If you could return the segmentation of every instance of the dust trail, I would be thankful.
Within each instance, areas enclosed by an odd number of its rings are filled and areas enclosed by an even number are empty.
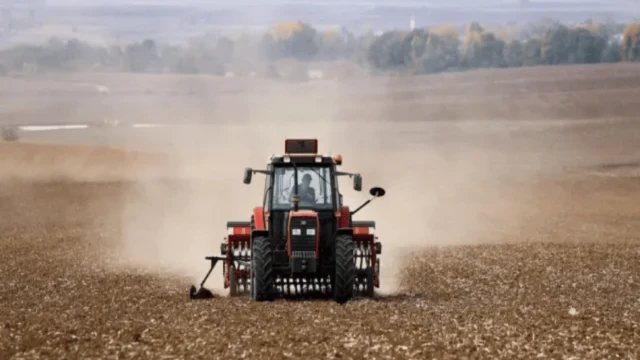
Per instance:
[[[383,247],[382,262],[383,292],[395,291],[398,271],[406,264],[407,256],[431,245],[467,244],[502,239],[525,218],[527,208],[521,207],[521,200],[532,188],[517,182],[520,157],[504,155],[518,152],[518,142],[509,140],[510,134],[500,135],[471,126],[451,124],[422,124],[407,132],[399,131],[413,126],[401,123],[346,119],[349,94],[358,90],[336,82],[325,82],[325,97],[314,99],[294,94],[317,84],[305,84],[290,88],[274,86],[261,98],[246,98],[244,117],[231,124],[195,127],[171,134],[178,161],[171,169],[172,177],[184,179],[167,183],[141,182],[128,197],[122,215],[123,255],[141,266],[162,271],[169,270],[189,277],[197,284],[208,269],[203,256],[219,254],[219,246],[225,235],[225,222],[231,220],[249,220],[253,207],[261,205],[263,188],[261,175],[256,175],[250,187],[241,183],[243,167],[263,168],[270,154],[283,152],[284,138],[319,138],[320,152],[344,155],[344,170],[363,174],[365,190],[361,193],[353,192],[349,178],[340,179],[345,201],[353,209],[368,198],[368,189],[374,185],[387,188],[387,196],[375,201],[354,217],[360,220],[375,220]],[[217,269],[205,285],[215,290],[222,290],[221,270]],[[425,143],[415,136],[424,133],[432,135],[432,142]]]
[[[407,264],[408,258],[426,246],[476,243],[503,239],[529,215],[528,198],[535,195],[535,185],[521,181],[527,175],[538,176],[541,169],[554,161],[543,152],[529,152],[549,145],[525,139],[516,131],[498,131],[483,123],[406,123],[392,116],[402,104],[388,103],[383,114],[374,119],[351,118],[357,108],[352,103],[353,96],[365,92],[388,92],[385,81],[360,79],[352,82],[326,81],[302,84],[286,84],[269,81],[257,81],[261,96],[245,83],[244,93],[212,106],[207,94],[192,97],[190,104],[201,103],[199,107],[184,106],[179,109],[183,122],[211,124],[139,130],[119,130],[123,147],[138,147],[148,142],[167,154],[159,155],[152,166],[126,157],[112,156],[113,152],[96,150],[71,150],[57,157],[45,151],[34,152],[29,160],[15,160],[13,171],[22,174],[34,170],[33,178],[44,177],[47,164],[54,174],[67,174],[70,178],[80,180],[126,179],[134,181],[120,201],[123,205],[110,213],[121,233],[115,244],[123,263],[157,272],[168,272],[188,277],[197,284],[208,269],[203,256],[218,254],[228,220],[248,220],[253,207],[261,204],[263,188],[260,175],[249,187],[241,182],[243,167],[262,168],[272,153],[282,153],[285,138],[300,137],[319,138],[321,153],[343,154],[345,170],[363,174],[364,192],[353,192],[349,178],[340,179],[345,202],[354,208],[366,200],[370,186],[382,186],[388,191],[385,197],[375,201],[354,217],[359,220],[375,220],[383,250],[381,265],[383,292],[395,291],[398,271]],[[177,91],[195,86],[211,86],[208,79],[191,77],[165,81]],[[206,285],[216,291],[222,288],[221,268],[217,269]],[[162,110],[136,110],[151,118]],[[43,165],[28,169],[17,165],[26,161]],[[101,136],[115,135],[110,129]]]
[[[163,182],[139,182],[127,197],[122,214],[122,254],[128,260],[139,266],[160,271],[168,270],[191,277],[194,283],[200,281],[207,269],[204,255],[217,255],[226,232],[225,222],[235,220],[249,220],[253,207],[261,205],[263,188],[261,176],[256,176],[250,187],[241,182],[244,167],[263,168],[269,156],[274,153],[282,153],[285,137],[313,137],[319,139],[322,151],[347,149],[339,144],[349,144],[351,136],[336,116],[339,110],[333,98],[321,104],[315,104],[312,99],[295,102],[290,99],[290,90],[276,91],[275,85],[265,98],[248,100],[246,117],[237,120],[238,124],[189,127],[171,135],[174,141],[172,155],[176,160],[166,172],[179,181]],[[215,290],[221,290],[221,266],[212,275],[206,285]],[[335,100],[339,99],[340,85],[334,84],[328,90],[335,94]]]

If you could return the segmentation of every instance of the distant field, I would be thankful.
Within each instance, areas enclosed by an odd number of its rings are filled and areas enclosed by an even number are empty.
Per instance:
[[[363,75],[350,79],[288,83],[256,78],[225,78],[209,76],[111,74],[58,74],[0,78],[0,123],[29,124],[97,123],[107,118],[129,123],[234,123],[251,121],[272,122],[337,120],[342,121],[439,121],[462,120],[540,120],[565,119],[579,120],[608,118],[635,119],[640,105],[640,64],[621,63],[577,66],[540,67],[499,70],[481,70],[462,73],[407,77],[372,77]]]

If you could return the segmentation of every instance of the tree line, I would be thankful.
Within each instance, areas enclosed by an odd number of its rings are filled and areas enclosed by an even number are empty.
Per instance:
[[[209,34],[194,38],[184,45],[161,44],[151,39],[120,46],[99,47],[75,39],[64,41],[54,38],[41,45],[24,45],[0,51],[0,75],[34,66],[45,71],[113,70],[131,72],[153,72],[223,74],[231,68],[235,72],[269,72],[275,61],[292,58],[301,61],[351,61],[378,73],[434,73],[467,69],[516,67],[542,65],[581,64],[628,61],[640,61],[640,23],[628,24],[599,24],[588,21],[583,24],[571,26],[550,21],[545,23],[533,24],[522,29],[510,28],[487,29],[477,23],[472,23],[462,29],[452,25],[442,25],[405,31],[396,30],[375,34],[371,31],[357,37],[345,28],[320,31],[305,23],[295,22],[279,24],[262,35],[241,35],[234,38]]]

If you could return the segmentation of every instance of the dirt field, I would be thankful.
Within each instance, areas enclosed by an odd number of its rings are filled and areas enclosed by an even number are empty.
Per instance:
[[[155,118],[174,125],[160,128],[99,128],[21,133],[21,142],[0,144],[0,358],[320,358],[387,359],[470,358],[637,359],[640,355],[640,206],[640,120],[640,65],[599,66],[490,71],[401,79],[359,78],[341,82],[282,84],[252,80],[179,77],[76,75],[0,80],[2,112],[13,123],[91,123],[105,109],[131,123]],[[382,246],[382,287],[375,300],[357,300],[343,306],[327,301],[283,301],[256,303],[225,297],[219,270],[205,285],[223,296],[208,302],[189,302],[189,286],[200,281],[208,268],[203,256],[218,253],[226,220],[245,220],[263,192],[259,175],[250,187],[241,183],[243,167],[261,168],[270,154],[282,151],[284,137],[319,137],[321,151],[344,155],[344,170],[361,172],[365,188],[382,185],[388,193],[355,216],[361,220],[375,219]],[[92,94],[93,88],[62,93],[70,83],[99,83],[110,88],[109,94]],[[343,184],[344,199],[355,206],[367,198]]]

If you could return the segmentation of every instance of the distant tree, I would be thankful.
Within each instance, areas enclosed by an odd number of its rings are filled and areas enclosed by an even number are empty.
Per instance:
[[[430,73],[435,73],[459,66],[460,56],[459,51],[460,43],[457,32],[451,31],[444,31],[441,27],[434,32],[419,31],[414,33],[412,41],[412,59],[417,65],[421,72]]]
[[[524,43],[523,52],[523,66],[534,66],[542,64],[542,40],[538,39],[530,39]]]
[[[315,29],[309,25],[299,21],[278,24],[271,29],[270,33],[265,35],[262,40],[262,49],[268,54],[270,58],[274,59],[291,57],[303,60],[308,60],[312,58],[317,54],[319,45],[315,42],[317,33]]]
[[[466,67],[474,68],[483,67],[505,67],[506,63],[504,56],[505,41],[497,38],[492,32],[486,32],[478,23],[474,22],[469,25],[465,34],[464,51],[462,58],[462,64]]]
[[[640,22],[638,23],[634,23],[627,26],[623,33],[622,46],[622,60],[627,61],[640,61]]]
[[[358,65],[364,66],[371,63],[370,55],[370,51],[371,47],[376,42],[377,38],[370,29],[366,33],[359,37],[354,41],[352,58]]]
[[[622,53],[621,49],[622,45],[619,41],[613,41],[607,45],[602,54],[601,62],[606,63],[614,63],[622,61]]]
[[[230,39],[226,37],[221,37],[216,41],[215,51],[215,55],[218,60],[223,63],[229,62],[233,58],[234,46],[234,42]]]
[[[571,29],[565,26],[561,26],[548,31],[545,35],[541,49],[541,55],[543,63],[548,64],[596,63],[601,61],[602,55],[607,44],[607,39],[603,36],[592,32],[585,28],[581,27]]]
[[[411,64],[411,54],[410,56],[412,38],[407,32],[395,31],[390,31],[382,34],[373,41],[369,47],[367,57],[369,62],[374,68],[386,70],[397,69],[395,70],[406,68],[407,65]]]
[[[127,45],[124,52],[124,66],[126,70],[134,72],[145,72],[156,68],[159,62],[159,54],[154,40],[147,39],[139,43],[135,43]]]
[[[525,52],[524,45],[518,40],[514,40],[505,45],[503,52],[503,56],[507,66],[510,67],[519,67],[524,65],[525,61]]]
[[[324,32],[319,34],[317,41],[319,45],[318,54],[319,58],[326,60],[335,60],[344,57],[346,54],[346,40],[343,33],[336,29],[329,29]]]

